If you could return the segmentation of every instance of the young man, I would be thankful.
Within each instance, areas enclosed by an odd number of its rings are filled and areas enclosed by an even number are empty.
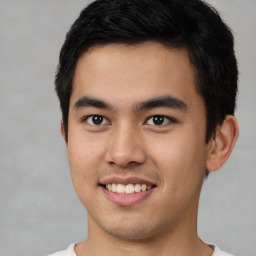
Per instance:
[[[234,114],[238,75],[232,35],[215,10],[202,1],[194,0],[97,0],[84,9],[71,28],[61,51],[59,66],[56,77],[56,90],[60,100],[62,115],[61,133],[66,142],[72,178],[75,189],[88,214],[88,238],[82,242],[70,245],[67,250],[53,254],[54,256],[133,255],[183,256],[230,255],[222,251],[215,246],[204,243],[197,235],[197,215],[199,198],[202,184],[209,171],[216,171],[225,163],[233,148],[238,135],[238,127]]]

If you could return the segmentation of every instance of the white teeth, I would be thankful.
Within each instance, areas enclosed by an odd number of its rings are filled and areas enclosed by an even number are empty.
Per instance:
[[[112,185],[111,184],[107,184],[107,189],[111,191],[112,189]]]
[[[117,185],[116,184],[112,184],[112,190],[110,191],[114,192],[117,192]]]
[[[125,185],[121,184],[117,184],[113,183],[114,184],[107,184],[106,187],[108,190],[114,192],[122,194],[131,194],[135,192],[137,193],[143,191],[143,192],[152,188],[152,186],[151,185],[141,184],[129,184]]]
[[[126,191],[126,186],[122,184],[117,184],[117,193],[125,193]]]
[[[136,184],[134,187],[134,191],[136,192],[140,192],[141,190],[141,185],[140,184]]]
[[[131,194],[129,193],[134,193],[134,185],[133,184],[130,184],[126,185],[126,193],[129,194],[127,193]]]
[[[147,187],[146,183],[145,185],[144,183],[142,186],[142,191],[146,191]]]

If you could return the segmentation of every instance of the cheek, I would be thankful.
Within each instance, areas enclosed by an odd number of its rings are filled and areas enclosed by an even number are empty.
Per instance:
[[[95,174],[99,168],[101,162],[102,150],[101,143],[93,143],[91,138],[83,136],[73,136],[69,138],[68,147],[68,158],[70,167],[71,175],[76,190],[84,189],[84,187],[93,186],[97,183],[96,176]],[[88,184],[85,186],[83,185]]]
[[[95,195],[95,189],[98,185],[97,175],[95,175],[99,169],[100,162],[99,157],[100,152],[97,148],[99,144],[97,143],[92,143],[90,139],[84,138],[80,136],[76,137],[70,137],[68,144],[68,157],[73,185],[80,200],[84,206],[90,208],[90,204],[98,204]]]
[[[90,166],[99,160],[100,157],[103,153],[103,147],[101,141],[94,138],[96,136],[91,136],[81,133],[83,134],[79,134],[76,136],[72,136],[69,138],[68,147],[68,155],[70,166],[78,167],[82,167],[85,171],[89,171],[94,168],[84,168],[86,166]]]
[[[150,147],[151,149],[151,157],[159,170],[161,176],[164,183],[172,183],[172,188],[176,190],[178,186],[190,183],[194,180],[199,180],[204,172],[205,162],[205,146],[203,140],[195,136],[184,136],[184,132],[183,134],[177,134],[174,136],[167,136],[160,141],[155,141],[154,147]]]

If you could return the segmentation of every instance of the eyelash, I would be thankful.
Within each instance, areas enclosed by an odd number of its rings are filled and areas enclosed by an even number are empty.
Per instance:
[[[173,118],[163,115],[153,115],[148,118],[144,124],[146,124],[159,127],[167,125],[170,123],[177,123],[177,120]],[[82,119],[82,122],[86,122],[90,125],[94,126],[109,125],[111,125],[110,124],[109,120],[105,117],[101,115],[98,115],[94,114],[96,115],[91,115],[87,116]],[[163,123],[162,124],[160,119],[160,124],[154,124],[153,122],[157,120],[152,121],[152,122],[151,124],[147,123],[152,119],[153,120],[153,118],[158,118],[163,119]],[[88,120],[91,118],[99,118],[101,121],[101,119],[105,122],[97,124],[93,123],[94,122],[98,120],[92,120],[89,122]]]
[[[154,116],[150,116],[145,123],[148,123],[150,119],[152,119],[152,123],[154,122],[153,119],[155,118],[159,118],[163,119],[163,123],[159,124],[149,124],[151,125],[161,127],[159,126],[164,126],[170,123],[175,123],[178,121],[173,118],[163,115],[152,115]],[[157,121],[156,119],[155,121]]]
[[[108,119],[101,115],[91,115],[84,117],[82,120],[82,122],[86,122],[91,125],[95,126],[106,125],[110,124],[110,121],[109,123]],[[87,121],[91,118],[94,118],[92,117],[96,117],[100,119],[102,118],[103,120],[107,120],[107,122],[106,122],[102,124],[103,123],[97,124],[93,124],[93,121],[91,121],[91,123]]]

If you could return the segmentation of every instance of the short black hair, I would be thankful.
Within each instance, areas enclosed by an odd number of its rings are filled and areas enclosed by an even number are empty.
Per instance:
[[[206,144],[215,133],[217,125],[222,123],[226,115],[233,115],[235,110],[238,74],[237,63],[234,51],[234,42],[232,34],[228,26],[224,23],[215,9],[204,1],[198,0],[96,0],[83,10],[68,32],[63,46],[61,50],[55,83],[56,91],[60,101],[62,116],[66,139],[68,142],[68,120],[70,99],[74,74],[78,58],[91,47],[116,43],[120,43],[128,45],[133,45],[149,41],[157,42],[171,48],[184,48],[188,51],[191,62],[195,68],[196,84],[196,90],[203,98],[206,108]]]

